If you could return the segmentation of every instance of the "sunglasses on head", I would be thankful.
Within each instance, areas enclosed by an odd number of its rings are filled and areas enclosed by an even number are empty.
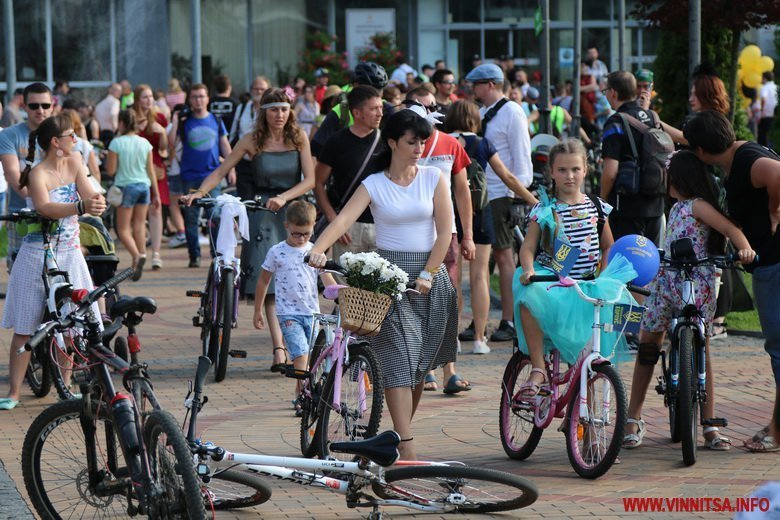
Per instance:
[[[28,103],[27,106],[29,109],[34,111],[39,109],[40,108],[47,110],[51,108],[52,107],[52,103]]]

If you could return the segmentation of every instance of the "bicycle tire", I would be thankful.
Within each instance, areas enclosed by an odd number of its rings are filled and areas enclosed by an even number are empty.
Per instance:
[[[516,460],[523,460],[530,456],[538,445],[544,430],[535,426],[534,421],[535,410],[533,406],[526,410],[514,402],[514,396],[519,392],[519,387],[527,378],[530,373],[531,363],[529,357],[520,352],[516,351],[506,366],[502,380],[500,404],[499,409],[499,427],[502,445],[507,456]],[[528,374],[525,373],[528,368]]]
[[[41,517],[49,519],[74,518],[80,510],[83,518],[105,517],[124,517],[127,513],[127,492],[132,490],[129,478],[112,479],[111,474],[121,474],[124,461],[113,426],[104,406],[100,407],[93,401],[92,410],[95,417],[96,439],[103,442],[97,445],[105,456],[97,458],[98,464],[105,464],[100,469],[102,478],[108,483],[126,481],[126,487],[116,486],[116,493],[105,496],[90,493],[85,437],[80,421],[83,404],[83,399],[73,399],[56,403],[43,411],[33,422],[25,436],[22,452],[22,468],[25,486],[32,505]],[[71,475],[73,480],[70,484],[63,481]],[[51,478],[45,477],[51,471]]]
[[[204,503],[206,510],[226,510],[253,507],[269,500],[272,494],[272,488],[265,480],[244,471],[229,469],[212,475],[210,481],[204,486]]]
[[[226,376],[231,332],[232,326],[234,305],[234,279],[235,273],[230,269],[223,269],[217,301],[217,321],[214,328],[218,334],[211,340],[216,340],[217,348],[217,362],[215,366],[215,381],[220,382],[224,380]]]
[[[211,316],[213,273],[213,263],[209,270],[205,287],[202,295],[200,299],[200,305],[199,312],[202,312],[201,321],[201,332],[202,354],[212,360],[212,367],[216,362],[212,355],[211,348],[211,339],[212,327]]]
[[[66,346],[66,353],[60,356],[59,349],[54,342],[52,337],[52,343],[49,352],[51,353],[48,360],[54,386],[58,395],[61,400],[73,399],[78,392],[80,383],[89,377],[88,361],[85,349],[81,343],[84,340],[80,337],[68,338],[63,335]],[[72,359],[73,363],[70,367],[70,375],[66,382],[63,372],[63,367],[60,363],[70,363]],[[61,359],[66,355],[68,359]],[[56,358],[52,360],[52,355]],[[75,351],[79,350],[80,354]]]
[[[600,421],[598,425],[591,424],[590,431],[594,431],[597,441],[591,441],[593,433],[586,437],[585,432],[586,426],[580,428],[579,415],[580,393],[577,388],[573,391],[568,404],[565,431],[568,457],[572,466],[577,474],[585,478],[594,479],[600,477],[608,471],[617,459],[623,440],[627,415],[627,400],[624,386],[617,371],[612,365],[600,364],[592,366],[594,374],[590,377],[587,387],[589,416]],[[602,396],[614,396],[610,401],[609,414],[604,418],[604,400],[599,398],[596,383],[603,379],[606,386],[602,388]],[[611,431],[606,430],[609,425],[615,426]],[[579,378],[571,384],[579,385]]]
[[[696,365],[693,360],[694,346],[694,334],[692,328],[684,326],[680,329],[679,342],[680,370],[677,396],[679,413],[679,429],[684,464],[688,466],[695,464],[697,452],[698,426],[698,409],[696,398],[697,377],[695,375]]]
[[[189,447],[176,421],[171,414],[163,410],[155,410],[150,413],[144,424],[144,437],[152,478],[164,494],[149,500],[149,518],[178,518],[196,520],[206,520],[204,500]]]
[[[303,383],[309,393],[309,397],[301,394],[301,403],[302,411],[300,429],[300,444],[302,456],[309,458],[314,457],[319,453],[319,438],[318,425],[320,401],[326,379],[325,371],[327,360],[323,360],[318,366],[313,366],[326,346],[326,330],[320,330],[309,355],[308,366],[311,378]]]
[[[117,336],[114,341],[113,348],[115,355],[119,357],[125,361],[129,363],[130,359],[129,351],[129,347],[126,338],[122,336]]]
[[[320,415],[317,427],[319,431],[319,453],[321,458],[332,457],[343,460],[351,460],[354,455],[329,453],[329,442],[336,442],[361,440],[376,436],[380,425],[384,396],[383,378],[379,364],[373,352],[364,343],[351,343],[349,347],[349,362],[343,368],[342,373],[340,410],[336,411],[332,407],[336,371],[335,367],[331,368],[323,392],[323,397],[320,402]],[[367,392],[361,403],[361,392]],[[364,411],[362,402],[368,406]],[[371,395],[369,399],[368,391]]]
[[[526,507],[535,502],[538,497],[538,490],[531,481],[518,476],[495,470],[462,466],[413,466],[385,471],[384,482],[372,481],[372,490],[378,497],[388,500],[403,500],[426,505],[441,505],[442,512],[485,513],[507,511]],[[451,493],[463,494],[463,502],[447,500]],[[499,485],[506,486],[505,497],[498,488]],[[477,481],[483,481],[486,485],[477,487]]]
[[[36,397],[44,397],[50,393],[52,384],[52,376],[49,364],[47,361],[46,352],[49,352],[53,338],[49,337],[40,345],[31,351],[31,356],[26,371],[26,377],[29,385],[33,393]]]
[[[671,337],[672,345],[669,354],[669,364],[665,374],[666,394],[665,398],[668,408],[671,441],[675,443],[680,441],[679,414],[679,410],[677,400],[677,391],[672,389],[670,375],[675,362],[675,358],[679,355],[677,344],[677,340]]]

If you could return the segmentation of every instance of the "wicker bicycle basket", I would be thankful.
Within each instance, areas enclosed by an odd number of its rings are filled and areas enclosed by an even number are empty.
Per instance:
[[[352,287],[347,287],[339,290],[339,306],[341,317],[341,327],[361,336],[372,336],[379,333],[381,324],[388,312],[392,301],[390,296]]]

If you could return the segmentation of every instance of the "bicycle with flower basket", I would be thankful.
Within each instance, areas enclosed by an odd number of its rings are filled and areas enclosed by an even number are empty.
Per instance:
[[[338,299],[338,311],[336,315],[315,314],[308,371],[298,370],[291,366],[286,368],[286,376],[302,380],[302,389],[297,401],[302,410],[300,443],[302,454],[308,457],[318,455],[323,458],[333,456],[329,449],[330,442],[362,440],[376,435],[379,427],[384,399],[383,379],[379,363],[365,338],[378,333],[394,297],[400,297],[409,282],[407,274],[375,253],[346,253],[340,257],[340,263],[328,262],[325,267],[326,271],[344,276],[347,285],[328,286],[323,295],[329,299]]]

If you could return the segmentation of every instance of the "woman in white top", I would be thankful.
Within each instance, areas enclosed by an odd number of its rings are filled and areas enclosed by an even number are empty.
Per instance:
[[[339,215],[325,230],[310,252],[310,265],[322,267],[326,260],[325,252],[353,224],[366,208],[370,207],[376,226],[376,241],[379,254],[403,269],[416,281],[416,287],[420,294],[405,293],[401,301],[394,301],[378,335],[372,338],[372,346],[381,364],[385,386],[387,404],[396,430],[403,440],[399,448],[403,460],[415,460],[416,456],[411,429],[411,422],[422,394],[424,377],[428,371],[456,360],[457,304],[455,291],[442,264],[451,240],[452,216],[451,194],[446,181],[435,167],[418,166],[425,140],[431,135],[432,126],[412,109],[406,109],[389,116],[382,134],[390,151],[386,169],[365,179]]]

